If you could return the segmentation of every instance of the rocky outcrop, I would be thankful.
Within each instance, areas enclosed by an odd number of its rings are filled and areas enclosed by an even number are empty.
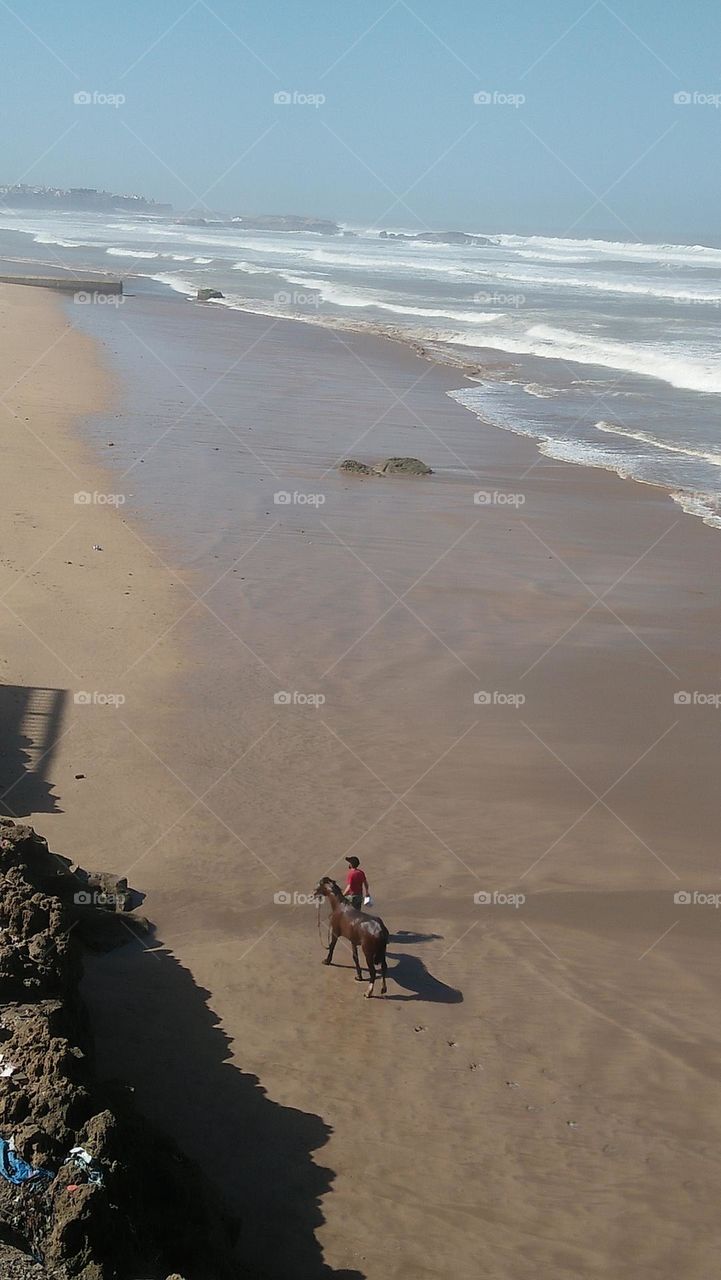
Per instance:
[[[321,235],[337,235],[341,232],[339,225],[331,220],[301,215],[245,215],[226,218],[183,217],[176,219],[177,225],[207,227],[230,227],[250,231],[260,231],[302,233]]]
[[[231,1258],[234,1227],[214,1203],[198,1167],[135,1111],[130,1091],[121,1085],[101,1086],[94,1077],[91,1040],[79,990],[84,946],[111,948],[150,928],[133,913],[142,898],[114,876],[92,876],[53,854],[33,829],[0,817],[0,1262],[3,1246],[21,1251],[1,1276],[47,1276],[65,1280],[162,1280],[174,1271],[187,1280],[233,1280],[241,1274]],[[45,1269],[33,1272],[31,1259]]]
[[[201,302],[205,302],[213,300],[223,299],[224,295],[221,291],[211,288],[199,288],[197,292],[197,301]]]
[[[372,466],[353,459],[345,460],[339,464],[339,470],[346,473],[366,476],[373,475],[428,475],[433,474],[431,468],[419,459],[411,457],[390,457]]]
[[[422,242],[434,244],[461,245],[467,245],[479,247],[484,247],[492,245],[493,241],[486,237],[457,231],[435,232],[427,232],[415,234],[399,233],[380,231],[380,238],[396,240]]]

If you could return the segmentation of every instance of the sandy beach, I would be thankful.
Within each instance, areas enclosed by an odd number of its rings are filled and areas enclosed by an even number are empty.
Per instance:
[[[269,1279],[417,1280],[421,1277],[707,1280],[715,1265],[719,1059],[714,1011],[720,950],[716,851],[720,533],[679,510],[662,490],[542,457],[530,442],[484,425],[445,394],[460,378],[395,343],[163,299],[133,298],[90,317],[40,290],[0,286],[2,445],[2,808],[29,818],[59,854],[129,877],[157,930],[154,940],[90,962],[86,981],[103,1073],[131,1081],[138,1103],[204,1164],[223,1198],[244,1216],[238,1265]],[[358,854],[391,935],[389,997],[365,1002],[346,953],[322,969],[324,931],[306,897],[327,871],[341,878],[348,853]],[[373,462],[396,453],[424,458],[433,476],[355,479],[335,469],[343,456]]]

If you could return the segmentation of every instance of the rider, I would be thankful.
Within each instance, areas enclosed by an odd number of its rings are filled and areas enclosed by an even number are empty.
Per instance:
[[[359,859],[353,855],[345,858],[349,865],[349,871],[347,877],[347,881],[344,891],[345,896],[349,897],[351,904],[355,909],[360,910],[363,903],[363,897],[369,895],[369,888],[365,873],[360,867]]]

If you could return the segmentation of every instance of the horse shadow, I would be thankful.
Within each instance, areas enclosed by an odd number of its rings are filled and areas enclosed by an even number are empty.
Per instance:
[[[414,1000],[434,1003],[455,1004],[463,1002],[463,995],[461,991],[451,987],[432,975],[419,957],[402,953],[389,953],[388,958],[397,962],[388,975],[395,983],[411,994],[389,994],[386,999],[398,1001],[407,1001]]]
[[[402,930],[389,935],[389,940],[393,943],[398,943],[402,945],[414,945],[425,942],[438,940],[442,940],[444,936],[434,933],[424,933]]]

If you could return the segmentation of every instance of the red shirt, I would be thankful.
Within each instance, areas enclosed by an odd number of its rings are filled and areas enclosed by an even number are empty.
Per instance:
[[[348,885],[351,895],[362,895],[363,891],[363,887],[365,880],[365,873],[359,868],[349,870],[348,881]]]

